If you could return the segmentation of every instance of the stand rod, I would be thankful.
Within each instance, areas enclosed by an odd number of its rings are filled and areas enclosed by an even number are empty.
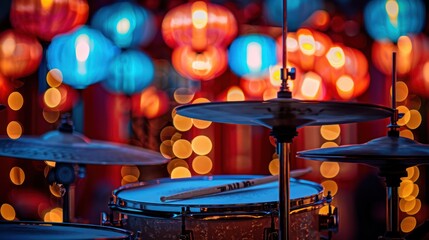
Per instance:
[[[278,142],[277,147],[279,156],[280,168],[279,175],[280,173],[279,182],[279,240],[285,240],[289,239],[290,225],[290,161],[291,147],[291,143],[287,142],[286,143],[282,142]]]

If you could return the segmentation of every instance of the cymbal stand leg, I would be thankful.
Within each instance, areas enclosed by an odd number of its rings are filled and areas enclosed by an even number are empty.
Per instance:
[[[69,200],[71,199],[70,192],[70,184],[63,184],[64,191],[63,200],[63,222],[69,222],[71,221],[70,214],[71,201]]]

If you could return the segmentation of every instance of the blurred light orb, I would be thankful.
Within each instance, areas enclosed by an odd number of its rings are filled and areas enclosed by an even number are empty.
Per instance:
[[[161,116],[166,113],[169,109],[169,98],[166,92],[158,89],[154,86],[149,86],[141,92],[136,94],[132,95],[131,99],[132,107],[131,105],[132,112],[134,116],[143,117],[147,117],[145,118],[152,119]]]
[[[288,1],[287,6],[287,22],[288,28],[292,31],[297,30],[315,11],[323,9],[323,1],[317,0],[295,0],[293,1]],[[264,8],[263,13],[265,19],[269,22],[278,26],[282,26],[283,22],[283,2],[279,0],[264,0]]]
[[[269,67],[276,64],[276,42],[272,37],[260,34],[250,34],[248,35],[243,35],[237,38],[231,43],[228,54],[229,58],[228,63],[232,71],[237,75],[241,77],[252,78],[256,78],[264,76],[269,73]]]
[[[192,167],[195,172],[199,174],[207,174],[212,170],[213,164],[211,159],[207,156],[196,156],[192,162]]]
[[[44,40],[51,41],[53,37],[70,31],[76,27],[85,24],[88,18],[89,12],[89,7],[86,0],[59,0],[39,1],[33,0],[13,0],[10,12],[10,20],[13,27],[29,34],[35,35]]]
[[[173,48],[181,46],[188,46],[197,51],[205,51],[209,46],[220,47],[226,47],[237,34],[237,23],[233,14],[226,8],[220,5],[209,3],[202,1],[194,1],[194,2],[181,5],[170,10],[164,17],[161,28],[163,38],[167,45]]]
[[[119,49],[99,31],[86,26],[83,26],[68,34],[64,34],[54,38],[49,46],[47,50],[47,63],[49,69],[58,69],[62,72],[63,78],[63,82],[77,89],[83,89],[90,85],[105,79],[108,75],[108,67],[113,58],[119,53]]]
[[[59,87],[62,83],[63,79],[62,72],[58,69],[52,69],[50,70],[49,70],[46,76],[46,80],[49,86],[52,87]]]
[[[112,60],[108,69],[108,75],[106,80],[102,81],[103,86],[108,90],[114,93],[120,93],[130,95],[140,92],[149,86],[152,82],[154,78],[155,70],[154,64],[149,56],[142,52],[137,50],[127,50],[116,56]]]
[[[425,24],[425,4],[420,0],[371,0],[366,6],[364,10],[364,23],[369,34],[372,38],[377,40],[388,39],[394,42],[396,42],[400,36],[415,33],[421,32]]]
[[[24,103],[24,99],[21,93],[17,92],[13,92],[9,95],[8,99],[8,103],[9,107],[10,108],[15,111],[21,109]]]
[[[6,30],[0,33],[0,74],[6,77],[17,78],[23,77],[34,73],[37,69],[42,60],[43,50],[42,46],[36,38],[30,35],[28,35],[17,30]]]
[[[153,39],[156,33],[156,26],[155,19],[152,13],[135,3],[129,2],[118,2],[103,7],[97,10],[91,20],[91,26],[96,29],[100,30],[103,34],[114,42],[118,46],[122,48],[128,48],[148,45]]]
[[[0,207],[0,213],[3,218],[4,219],[8,221],[13,221],[15,219],[16,215],[15,209],[14,209],[12,205],[5,203],[3,203]]]
[[[17,138],[21,137],[23,131],[22,127],[20,123],[16,121],[12,121],[10,122],[9,122],[6,128],[6,132],[9,138],[14,139],[19,139]]]
[[[172,54],[172,64],[175,70],[182,76],[189,79],[202,81],[211,80],[217,77],[226,71],[228,62],[226,50],[222,48],[213,46],[208,47],[203,51],[195,51],[189,46],[184,46],[175,48]]]

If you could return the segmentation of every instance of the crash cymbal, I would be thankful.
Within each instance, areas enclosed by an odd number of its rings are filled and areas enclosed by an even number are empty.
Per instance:
[[[300,100],[289,98],[278,98],[266,101],[249,101],[219,102],[203,103],[184,105],[177,108],[177,113],[183,116],[210,121],[222,123],[253,125],[261,125],[271,128],[275,126],[291,126],[298,127],[333,124],[348,123],[374,120],[389,117],[392,113],[392,109],[386,107],[368,104],[348,102],[320,101]]]
[[[154,165],[166,163],[168,161],[161,154],[154,151],[144,149],[139,147],[103,141],[91,140],[77,132],[69,133],[58,131],[51,131],[39,137],[22,137],[16,140],[8,138],[4,138],[0,139],[0,156],[36,160],[46,160],[64,163],[85,164],[108,165]]]
[[[401,166],[405,167],[429,163],[429,145],[422,144],[407,138],[392,136],[384,136],[386,137],[377,138],[366,143],[354,145],[346,145],[342,146],[301,151],[297,153],[297,157],[311,160],[361,163],[377,167]]]

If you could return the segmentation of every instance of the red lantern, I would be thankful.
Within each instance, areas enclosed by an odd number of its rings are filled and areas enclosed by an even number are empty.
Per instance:
[[[36,71],[40,63],[42,58],[43,50],[41,45],[35,37],[28,36],[28,35],[15,30],[6,30],[0,34],[0,74],[1,74],[7,77],[16,78],[26,76]]]
[[[151,119],[158,117],[164,114],[168,111],[169,107],[169,99],[167,94],[163,91],[157,89],[153,86],[147,88],[142,92],[138,94],[132,95],[132,112],[134,116],[141,117],[145,117]]]
[[[209,46],[216,46],[225,47],[230,43],[237,33],[237,24],[234,15],[226,8],[222,6],[201,1],[191,2],[177,7],[169,11],[165,16],[162,23],[162,32],[164,40],[169,46],[173,48],[186,45],[192,46],[193,49],[198,51],[205,50]]]
[[[227,68],[227,55],[225,50],[223,49],[212,46],[209,46],[205,51],[201,52],[196,52],[189,46],[182,46],[184,47],[179,47],[174,50],[172,56],[172,64],[178,73],[187,78],[194,80],[210,80],[218,76],[224,72]]]
[[[89,7],[86,0],[52,0],[48,1],[32,0],[13,0],[12,2],[10,14],[10,20],[14,28],[19,29],[27,33],[35,35],[45,40],[49,41],[58,34],[65,33],[80,25],[84,24],[87,21],[89,12]]]

